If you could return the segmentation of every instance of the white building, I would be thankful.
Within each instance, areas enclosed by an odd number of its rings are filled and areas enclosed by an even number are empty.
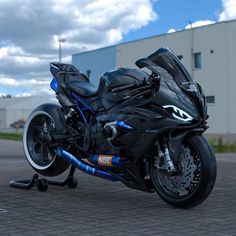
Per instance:
[[[84,72],[91,71],[90,75],[92,83],[98,84],[99,79],[103,72],[111,70],[117,67],[135,67],[134,63],[138,59],[149,55],[161,47],[170,47],[182,61],[194,79],[202,86],[208,101],[208,109],[210,117],[208,122],[210,126],[208,130],[208,134],[236,134],[236,61],[235,57],[236,53],[236,20],[233,20],[196,28],[147,38],[117,45],[92,51],[76,54],[72,56],[72,63]]]
[[[33,109],[40,105],[44,103],[55,103],[55,100],[51,99],[50,97],[40,96],[30,96],[32,97],[12,98],[0,98],[0,130],[4,131],[6,128],[6,130],[10,128],[10,125],[19,120],[26,120],[29,114],[31,113]]]

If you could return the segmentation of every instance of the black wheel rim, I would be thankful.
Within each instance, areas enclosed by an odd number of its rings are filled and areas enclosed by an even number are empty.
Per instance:
[[[51,139],[51,135],[50,135],[54,130],[55,132],[55,127],[56,127],[54,122],[50,117],[45,114],[39,114],[32,119],[27,133],[27,144],[29,152],[30,155],[35,164],[42,167],[46,167],[52,163],[54,159],[56,154],[55,150],[50,146],[52,146]]]
[[[201,161],[195,147],[189,143],[181,145],[181,150],[179,158],[175,165],[177,169],[177,173],[171,173],[171,174],[164,170],[160,170],[154,166],[154,176],[165,193],[172,197],[176,198],[183,198],[194,194],[200,184],[202,169]]]

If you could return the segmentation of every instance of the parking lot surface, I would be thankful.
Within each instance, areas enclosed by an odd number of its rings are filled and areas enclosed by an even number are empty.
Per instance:
[[[195,208],[187,210],[177,209],[168,205],[160,199],[156,193],[151,194],[129,189],[120,183],[116,183],[86,175],[78,171],[76,173],[78,180],[78,186],[74,189],[69,189],[65,187],[50,186],[47,192],[41,192],[34,188],[31,190],[23,190],[11,188],[8,185],[9,181],[15,179],[22,179],[31,177],[34,173],[24,157],[21,143],[17,142],[0,140],[0,235],[22,235],[26,236],[49,235],[155,235],[225,235],[236,235],[236,154],[217,154],[218,173],[217,181],[214,189],[209,198],[199,206]],[[63,176],[57,177],[63,179]]]

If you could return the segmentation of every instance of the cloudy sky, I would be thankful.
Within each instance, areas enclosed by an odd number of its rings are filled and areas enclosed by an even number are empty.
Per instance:
[[[49,89],[50,74],[48,70],[48,62],[58,60],[58,38],[66,38],[66,42],[62,44],[63,50],[63,62],[70,62],[72,54],[132,40],[184,29],[189,27],[189,21],[193,21],[193,26],[199,26],[220,21],[232,19],[236,19],[236,0],[212,0],[210,1],[202,0],[100,0],[16,0],[0,0],[0,95],[5,94],[11,94],[17,96],[33,94],[43,94],[48,93]]]

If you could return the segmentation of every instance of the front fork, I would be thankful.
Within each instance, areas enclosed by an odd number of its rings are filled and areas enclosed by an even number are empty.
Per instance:
[[[157,151],[155,157],[155,165],[158,169],[165,170],[170,173],[172,173],[176,171],[176,169],[171,158],[169,149],[167,140],[164,137],[163,143],[163,147],[162,149],[159,140],[157,139],[156,143],[156,147]]]

